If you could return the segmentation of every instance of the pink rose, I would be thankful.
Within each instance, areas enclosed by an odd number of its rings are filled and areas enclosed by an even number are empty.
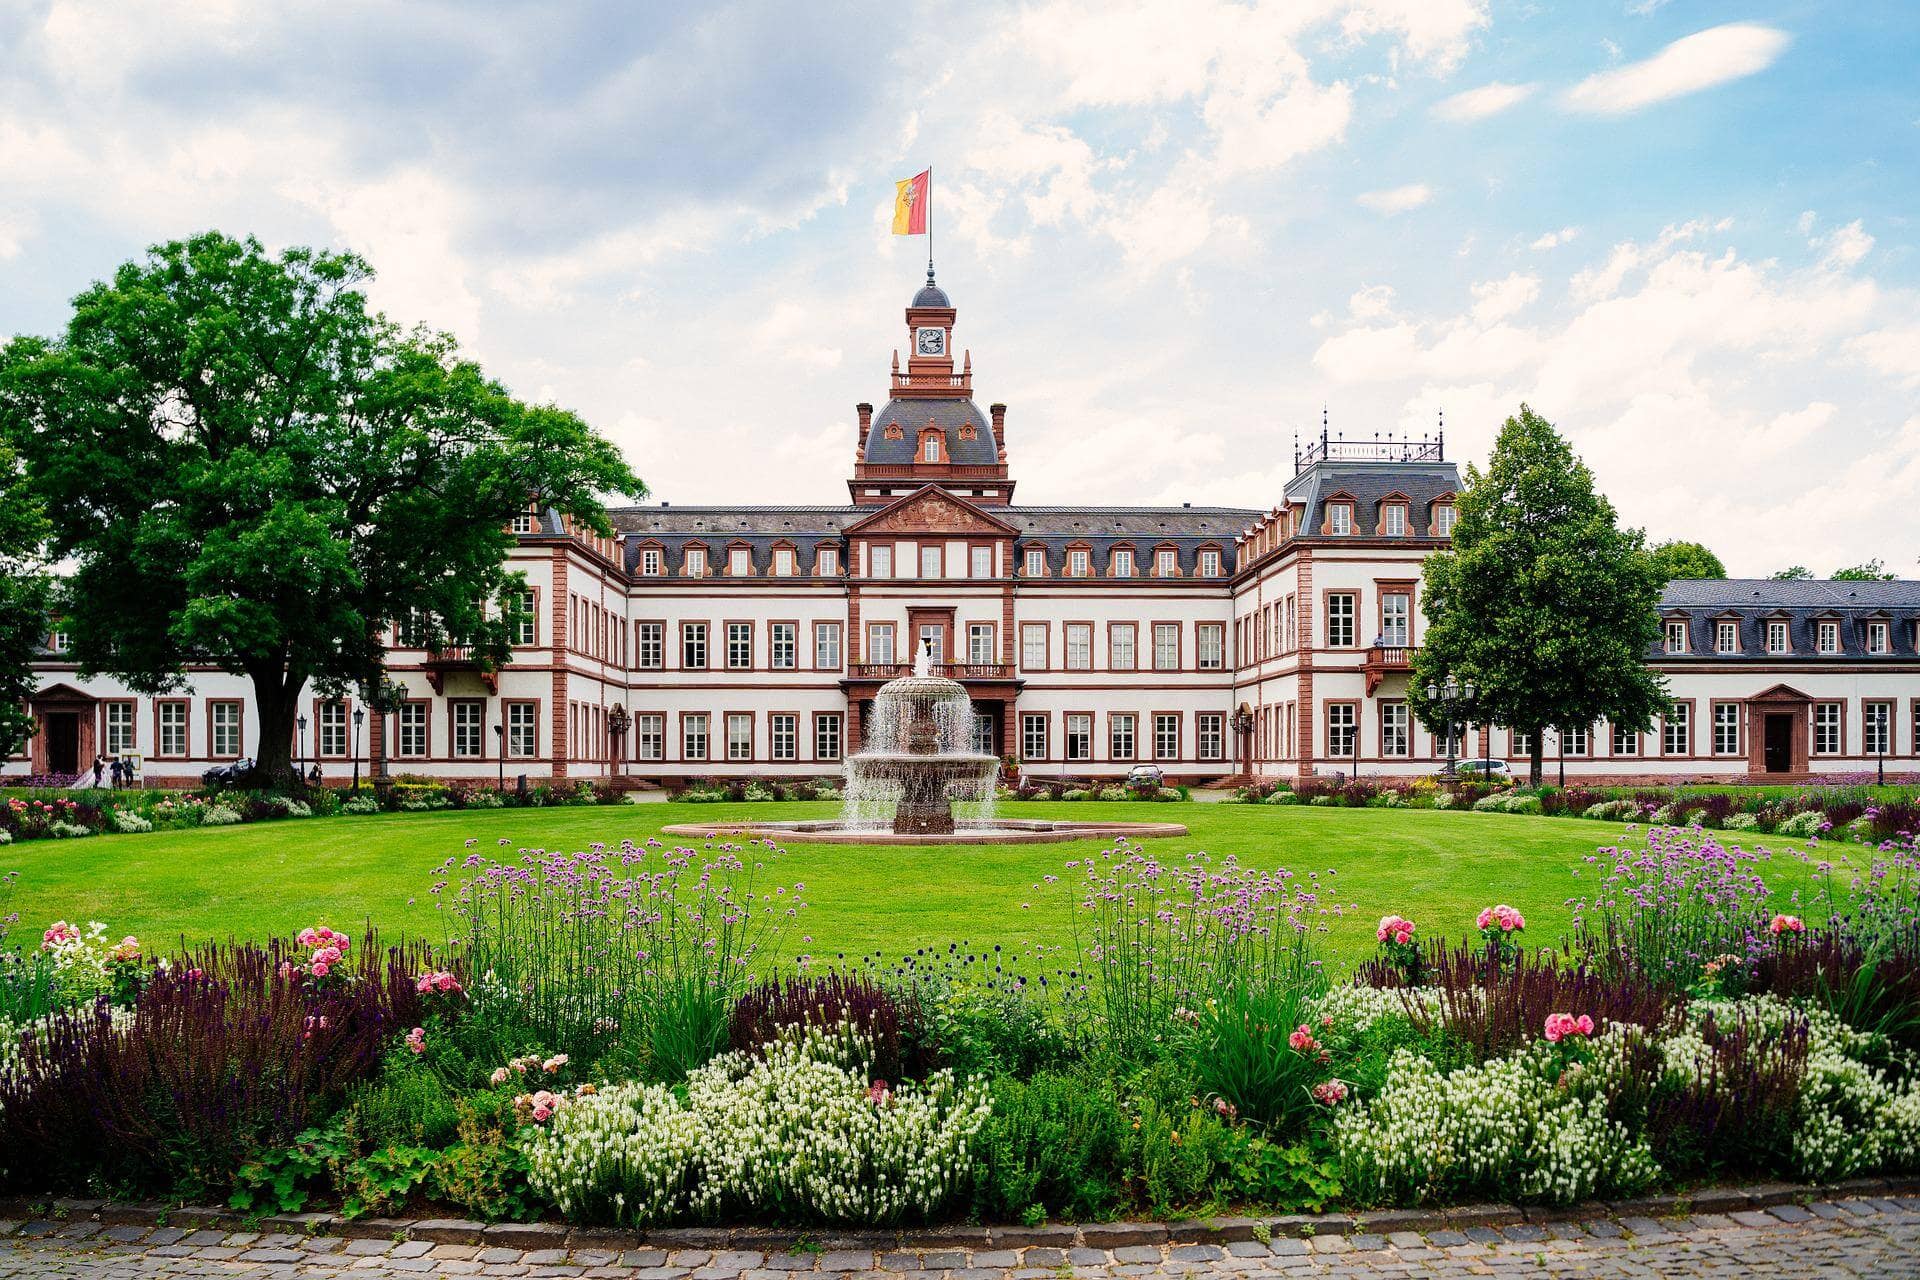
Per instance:
[[[1315,1047],[1316,1042],[1311,1030],[1307,1025],[1301,1024],[1289,1037],[1289,1046],[1297,1051],[1306,1052]]]
[[[312,974],[316,977],[323,977],[327,976],[330,970],[330,966],[325,962],[316,960],[311,967]]]
[[[1794,916],[1782,914],[1775,914],[1770,923],[1770,930],[1776,936],[1789,933],[1796,934],[1803,933],[1805,928],[1804,923],[1800,918]]]
[[[489,1078],[492,1085],[497,1086],[506,1082],[510,1077],[510,1070],[506,1067],[499,1067],[494,1070]]]
[[[1314,1086],[1310,1094],[1320,1103],[1329,1107],[1336,1106],[1348,1097],[1348,1088],[1343,1082],[1336,1079],[1323,1082]]]
[[[417,1056],[425,1052],[425,1033],[423,1028],[415,1027],[407,1034],[406,1043],[410,1050]]]

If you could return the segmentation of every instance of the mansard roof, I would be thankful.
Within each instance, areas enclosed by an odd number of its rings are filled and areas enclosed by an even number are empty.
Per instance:
[[[1303,504],[1303,515],[1299,527],[1304,536],[1313,536],[1323,527],[1325,502],[1336,495],[1355,504],[1354,524],[1357,531],[1370,531],[1378,527],[1381,504],[1387,500],[1407,502],[1409,533],[1415,536],[1434,536],[1431,531],[1431,509],[1436,500],[1452,497],[1461,487],[1456,465],[1443,461],[1330,461],[1319,461],[1305,468],[1285,487],[1286,500]]]
[[[1914,624],[1920,621],[1920,581],[1787,581],[1767,579],[1679,579],[1666,584],[1659,607],[1668,620],[1687,624],[1689,652],[1680,656],[1664,653],[1664,640],[1652,648],[1651,656],[1664,663],[1679,658],[1722,660],[1784,656],[1766,652],[1766,629],[1768,622],[1786,622],[1790,653],[1797,658],[1884,660],[1914,657],[1920,638]],[[1734,620],[1739,626],[1739,650],[1731,655],[1715,652],[1715,623]],[[1838,654],[1818,654],[1818,622],[1840,620]],[[1889,622],[1888,653],[1868,653],[1866,621]]]
[[[1667,583],[1661,602],[1662,608],[1711,609],[1844,609],[1920,609],[1920,580],[1865,581],[1745,579],[1680,579]]]
[[[870,465],[913,465],[919,432],[931,424],[945,435],[947,455],[953,466],[995,466],[999,464],[998,448],[988,416],[969,398],[936,399],[894,397],[872,420],[865,444],[864,461]],[[899,426],[898,439],[887,438],[887,427]],[[964,426],[972,426],[972,432],[962,432]]]

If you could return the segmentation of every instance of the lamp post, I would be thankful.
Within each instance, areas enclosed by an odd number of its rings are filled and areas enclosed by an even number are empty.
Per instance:
[[[359,786],[360,746],[361,729],[365,720],[365,710],[363,706],[356,706],[352,714],[353,727],[353,772],[352,789],[357,794]]]
[[[1879,753],[1877,763],[1877,785],[1885,786],[1885,761],[1892,735],[1891,722],[1891,705],[1883,702],[1873,704],[1873,717],[1878,738]]]
[[[623,704],[616,703],[608,712],[606,724],[611,746],[610,778],[616,781],[621,776],[625,745],[625,735],[631,725],[631,718]]]
[[[498,767],[498,780],[497,787],[500,794],[504,796],[505,725],[504,719],[493,726],[496,737]]]
[[[1243,702],[1232,714],[1232,723],[1234,730],[1240,739],[1240,754],[1243,771],[1251,782],[1252,770],[1252,761],[1251,756],[1254,719],[1250,706]]]
[[[305,781],[305,761],[304,756],[305,734],[308,721],[304,715],[298,715],[296,719],[297,732],[296,737],[296,773],[298,781],[304,785]]]
[[[1446,774],[1451,779],[1455,773],[1457,728],[1462,716],[1474,699],[1475,689],[1471,681],[1462,684],[1450,673],[1443,684],[1428,683],[1426,697],[1430,705],[1437,705],[1444,711],[1447,748],[1447,761]]]

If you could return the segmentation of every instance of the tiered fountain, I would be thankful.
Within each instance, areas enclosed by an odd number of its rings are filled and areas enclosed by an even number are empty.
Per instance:
[[[931,674],[931,652],[917,653],[914,674],[886,682],[876,694],[868,734],[868,749],[849,757],[844,764],[844,807],[840,820],[684,824],[665,827],[665,834],[683,836],[745,834],[782,835],[806,843],[939,844],[1045,842],[1124,835],[1132,839],[1189,834],[1183,824],[994,819],[993,809],[999,758],[971,749],[974,716],[971,700],[961,683]]]

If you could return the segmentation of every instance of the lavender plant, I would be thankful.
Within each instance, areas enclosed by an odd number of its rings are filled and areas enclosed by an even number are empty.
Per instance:
[[[1611,972],[1629,965],[1656,982],[1688,990],[1699,983],[1709,963],[1749,965],[1768,950],[1769,890],[1759,870],[1772,856],[1763,848],[1749,851],[1736,844],[1723,844],[1701,829],[1649,828],[1644,847],[1618,846],[1603,848],[1586,860],[1600,872],[1589,896],[1571,899],[1577,944],[1595,968]]]

